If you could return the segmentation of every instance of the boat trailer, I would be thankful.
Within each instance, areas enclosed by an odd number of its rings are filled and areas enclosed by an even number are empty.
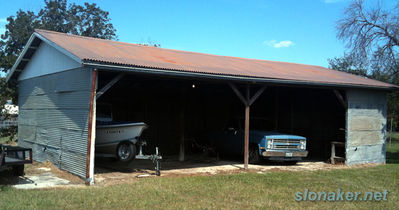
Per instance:
[[[155,167],[156,175],[159,176],[161,175],[160,170],[160,161],[162,158],[162,156],[160,154],[159,156],[158,147],[155,147],[155,154],[151,155],[144,155],[142,149],[143,146],[147,145],[146,141],[142,140],[141,140],[137,142],[137,144],[139,147],[139,155],[138,153],[135,157],[136,159],[140,159],[151,160],[155,165]]]

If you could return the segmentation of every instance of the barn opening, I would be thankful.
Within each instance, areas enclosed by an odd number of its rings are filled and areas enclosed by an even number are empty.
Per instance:
[[[97,101],[97,117],[105,112],[103,107],[111,107],[113,120],[118,121],[133,121],[144,122],[150,126],[143,132],[142,137],[148,144],[144,151],[151,154],[158,146],[162,154],[169,157],[179,158],[181,142],[184,138],[184,153],[186,157],[202,152],[199,146],[212,146],[212,141],[209,137],[211,133],[225,130],[233,118],[244,123],[244,106],[230,87],[228,81],[180,78],[139,74],[124,74],[122,78],[104,93]],[[303,136],[307,138],[308,160],[327,160],[330,156],[332,141],[345,142],[345,117],[346,109],[342,106],[333,89],[281,86],[251,83],[251,89],[253,93],[261,87],[266,85],[266,89],[252,105],[250,115],[250,130],[259,129]],[[103,71],[99,70],[98,83],[99,90],[119,75],[121,72]],[[240,90],[246,87],[247,83],[235,83]],[[337,155],[344,156],[344,151],[337,150]]]

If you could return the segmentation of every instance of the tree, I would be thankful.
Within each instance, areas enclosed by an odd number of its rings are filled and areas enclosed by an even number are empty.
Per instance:
[[[372,71],[380,71],[385,73],[394,74],[398,72],[399,62],[398,58],[399,40],[399,3],[395,8],[387,10],[382,8],[382,6],[378,3],[372,8],[365,8],[365,4],[363,0],[354,0],[346,10],[343,17],[337,24],[338,38],[346,42],[347,47],[350,51],[350,56],[356,59],[364,65],[369,66]]]
[[[358,62],[357,59],[355,59],[352,57],[348,55],[344,55],[344,56],[340,58],[338,57],[332,59],[328,59],[329,67],[331,69],[332,69],[345,72],[362,76],[368,76],[368,72],[366,67],[363,66],[363,64]]]
[[[369,77],[381,81],[399,85],[399,62],[398,58],[399,42],[399,3],[393,8],[384,10],[379,1],[370,7],[366,7],[365,1],[361,0],[354,0],[344,12],[344,17],[338,21],[336,26],[338,38],[346,43],[346,47],[349,51],[341,58],[329,59],[329,68]],[[387,95],[388,111],[388,118],[393,117],[395,128],[399,123],[399,93],[393,92]]]
[[[115,33],[116,31],[110,22],[109,13],[101,9],[95,4],[84,3],[84,6],[73,4],[68,5],[67,0],[53,0],[49,1],[45,0],[45,7],[36,14],[31,11],[25,11],[19,10],[15,16],[11,16],[7,18],[8,22],[5,27],[6,29],[5,33],[0,36],[0,69],[5,72],[9,71],[31,35],[34,31],[35,28],[44,29],[60,32],[93,37],[107,39],[116,39],[117,37]]]
[[[116,32],[109,17],[109,13],[101,9],[95,4],[84,3],[84,5],[68,4],[67,0],[44,0],[45,6],[36,14],[31,11],[25,11],[21,10],[17,11],[16,15],[8,17],[5,32],[0,35],[0,70],[6,73],[11,69],[18,56],[22,51],[29,38],[35,29],[45,29],[60,32],[106,39],[117,39]],[[16,82],[5,83],[4,78],[0,78],[0,111],[4,108],[5,101],[11,99],[16,103],[17,96],[16,91]]]

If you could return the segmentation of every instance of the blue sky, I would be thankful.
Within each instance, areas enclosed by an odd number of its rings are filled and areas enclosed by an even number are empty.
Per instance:
[[[161,44],[161,47],[175,49],[222,55],[309,64],[328,67],[327,59],[342,56],[344,52],[344,43],[336,39],[335,23],[342,15],[344,10],[349,4],[350,0],[228,0],[198,1],[152,0],[142,1],[126,0],[70,1],[80,4],[87,2],[95,2],[104,10],[109,11],[112,22],[117,30],[118,39],[124,42],[139,43],[152,42]],[[16,13],[17,9],[37,11],[44,5],[42,0],[1,0],[0,13],[0,33],[4,33],[5,18]]]

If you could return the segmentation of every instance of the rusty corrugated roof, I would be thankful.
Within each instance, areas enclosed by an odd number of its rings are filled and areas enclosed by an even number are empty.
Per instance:
[[[91,61],[110,64],[158,69],[163,69],[186,72],[192,72],[208,74],[250,77],[275,79],[282,80],[301,81],[311,83],[361,86],[381,88],[396,88],[396,86],[386,83],[351,74],[333,70],[318,66],[291,63],[223,56],[159,48],[108,40],[73,35],[43,30],[35,30],[38,34],[66,50],[80,59],[84,62]]]

